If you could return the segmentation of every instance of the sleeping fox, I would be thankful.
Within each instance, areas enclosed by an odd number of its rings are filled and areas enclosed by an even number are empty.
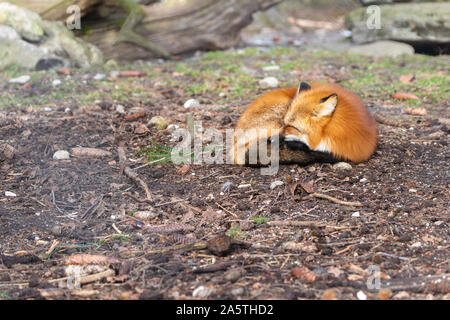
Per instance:
[[[334,162],[340,160],[351,161],[357,163],[368,160],[375,151],[378,139],[378,134],[375,121],[363,105],[362,101],[353,93],[339,85],[333,84],[301,82],[298,87],[280,89],[269,92],[252,102],[243,113],[238,121],[233,138],[233,146],[230,153],[233,163],[239,165],[261,165],[259,153],[256,162],[250,161],[249,152],[254,147],[261,152],[258,148],[262,143],[267,144],[267,155],[271,154],[271,144],[276,137],[280,163],[296,163],[304,165],[316,162]]]

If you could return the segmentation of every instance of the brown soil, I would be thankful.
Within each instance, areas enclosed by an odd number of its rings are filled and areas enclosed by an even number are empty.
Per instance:
[[[380,298],[378,290],[371,290],[365,285],[370,278],[369,265],[380,267],[383,294],[400,298],[449,298],[449,188],[449,166],[448,127],[437,119],[448,115],[448,106],[438,107],[426,117],[418,117],[400,127],[379,124],[380,142],[376,154],[366,163],[355,165],[349,171],[336,171],[328,164],[316,164],[305,167],[281,166],[276,176],[262,176],[258,168],[244,168],[227,165],[192,165],[184,175],[179,166],[168,164],[143,167],[135,171],[147,183],[153,197],[151,202],[143,202],[146,193],[122,172],[117,152],[120,142],[126,145],[127,166],[135,168],[145,163],[145,158],[135,153],[152,138],[162,144],[170,144],[170,132],[149,126],[150,132],[138,135],[134,130],[155,115],[161,115],[182,125],[186,112],[181,103],[185,98],[164,92],[164,103],[151,105],[136,100],[131,104],[147,115],[134,121],[127,121],[106,101],[90,107],[72,106],[72,115],[59,110],[49,112],[31,110],[3,111],[0,137],[16,149],[15,159],[0,164],[0,299],[56,298],[61,299],[179,299],[192,298],[194,290],[202,285],[213,290],[196,290],[209,298],[230,299],[318,299],[325,296],[354,300],[361,289],[370,299]],[[66,259],[77,253],[97,254],[118,258],[110,267],[116,273],[101,280],[84,284],[81,290],[72,290],[52,280],[65,278]],[[202,120],[204,127],[232,128],[242,108],[230,105],[231,112],[222,112],[213,105],[203,105],[196,110],[196,120]],[[77,146],[97,148],[110,151],[112,155],[105,158],[72,157],[68,160],[53,160],[54,151],[62,149],[69,150]],[[230,230],[234,238],[245,241],[244,245],[235,245],[219,255],[201,244]],[[309,189],[343,200],[361,202],[363,207],[350,207],[319,198],[306,198]],[[304,221],[305,225],[277,226],[277,221]],[[140,220],[133,214],[143,210],[151,212],[149,220]],[[271,182],[282,180],[283,185],[270,189]],[[221,192],[225,182],[233,183],[228,191]],[[5,191],[15,192],[16,197],[5,197]],[[252,182],[249,188],[237,188],[247,182]],[[200,242],[199,247],[188,246],[193,241]],[[230,246],[222,241],[217,246]],[[54,241],[58,243],[48,252]]]

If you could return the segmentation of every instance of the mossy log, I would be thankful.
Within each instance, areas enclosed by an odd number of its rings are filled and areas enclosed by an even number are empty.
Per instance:
[[[141,0],[140,3],[149,3],[141,5],[146,14],[144,18],[135,28],[136,32],[173,55],[177,55],[198,50],[221,49],[229,48],[238,44],[240,30],[251,23],[253,13],[267,9],[283,0],[169,0],[158,3],[151,3],[151,1]],[[127,12],[118,6],[114,0],[63,0],[64,4],[60,7],[61,0],[10,0],[9,2],[26,7],[41,14],[43,18],[51,20],[65,20],[68,16],[65,9],[74,3],[80,7],[82,15],[80,36],[85,40],[94,44],[100,48],[106,59],[129,60],[155,58],[158,54],[141,46],[126,42],[118,42],[120,30],[127,16]]]

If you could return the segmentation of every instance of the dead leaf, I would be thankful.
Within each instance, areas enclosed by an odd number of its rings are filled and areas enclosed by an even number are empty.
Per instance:
[[[56,73],[64,75],[69,75],[71,74],[71,70],[67,68],[62,68],[56,71],[58,72]]]
[[[392,95],[393,98],[399,100],[421,100],[417,96],[411,93],[402,92],[398,92]]]
[[[184,175],[189,171],[190,167],[190,165],[188,164],[186,164],[184,165],[177,170],[177,174]]]
[[[406,108],[402,110],[404,112],[411,115],[423,116],[427,115],[427,110],[424,108]]]
[[[118,73],[118,77],[139,77],[147,75],[147,73],[145,72],[140,71],[136,71],[132,70],[134,71],[121,71]]]
[[[147,114],[144,112],[139,112],[129,115],[125,115],[124,118],[126,120],[132,121],[135,120],[145,117]]]
[[[308,193],[314,193],[313,184],[314,182],[311,180],[312,181],[304,182],[305,183],[301,182],[300,184],[303,189]]]
[[[66,265],[86,265],[90,264],[99,265],[109,265],[115,263],[120,263],[120,261],[119,260],[115,258],[102,255],[84,254],[74,254],[66,259]]]
[[[306,268],[297,267],[291,270],[292,275],[299,279],[303,279],[307,281],[308,282],[314,282],[316,279],[317,275],[313,272]]]
[[[143,124],[138,125],[135,129],[134,132],[134,133],[139,134],[143,134],[149,132],[149,130],[147,126]]]

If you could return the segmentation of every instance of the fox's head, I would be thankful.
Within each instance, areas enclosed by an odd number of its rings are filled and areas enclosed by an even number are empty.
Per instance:
[[[284,118],[284,126],[282,130],[282,136],[284,136],[286,141],[296,141],[305,143],[310,149],[320,151],[330,151],[321,147],[322,139],[322,130],[331,119],[338,102],[338,95],[335,93],[323,93],[315,90],[307,82],[300,82],[297,93],[293,99]]]

